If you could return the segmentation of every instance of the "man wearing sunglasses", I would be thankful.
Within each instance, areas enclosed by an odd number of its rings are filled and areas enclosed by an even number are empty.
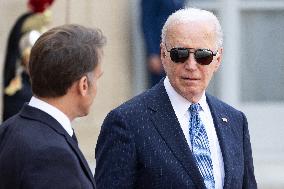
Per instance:
[[[98,188],[117,188],[178,189],[253,189],[257,188],[254,171],[250,140],[247,121],[244,114],[205,92],[208,85],[213,75],[218,69],[221,63],[223,50],[222,45],[222,31],[218,19],[210,12],[192,8],[178,10],[168,18],[162,30],[161,58],[167,77],[154,87],[120,106],[109,113],[103,124],[96,148],[97,165],[95,175]]]

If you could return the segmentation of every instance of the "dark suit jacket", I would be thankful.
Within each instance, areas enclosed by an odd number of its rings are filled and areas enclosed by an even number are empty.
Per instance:
[[[192,153],[187,143],[171,104],[162,81],[158,85],[122,105],[110,112],[104,121],[99,137],[96,148],[96,159],[97,161],[95,175],[98,189],[123,189],[141,188],[148,189],[205,189],[202,177],[194,161]],[[253,163],[250,140],[246,118],[243,113],[222,102],[214,97],[207,95],[207,99],[213,118],[223,157],[225,170],[224,189],[257,189],[254,173]],[[222,121],[222,118],[227,118],[227,122]]]
[[[77,144],[57,121],[46,113],[40,110],[24,104],[23,109],[16,115],[9,119],[0,126],[0,189],[94,189],[95,185],[92,174],[84,157]]]

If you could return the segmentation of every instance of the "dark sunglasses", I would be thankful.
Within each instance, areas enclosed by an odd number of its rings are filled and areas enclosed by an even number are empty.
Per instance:
[[[189,51],[194,48],[183,48],[179,47],[177,48],[173,48],[169,51],[166,52],[170,52],[170,56],[172,61],[176,63],[184,63],[189,57],[190,53],[194,53],[194,57],[197,63],[203,65],[208,65],[212,62],[213,58],[213,56],[216,56],[217,52],[218,51],[214,52],[209,49],[197,49],[193,52]]]

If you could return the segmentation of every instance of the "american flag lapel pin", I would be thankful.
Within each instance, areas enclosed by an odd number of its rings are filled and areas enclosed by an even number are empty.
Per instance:
[[[226,118],[222,118],[222,121],[226,123],[228,122],[228,119]]]

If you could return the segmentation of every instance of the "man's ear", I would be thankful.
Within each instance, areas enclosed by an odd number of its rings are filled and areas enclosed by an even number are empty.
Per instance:
[[[161,59],[162,59],[166,57],[166,55],[163,43],[160,43],[160,49]]]
[[[160,57],[163,67],[164,65],[164,64],[166,56],[166,51],[165,53],[166,50],[164,45],[162,44],[164,43],[160,43]]]
[[[87,76],[82,76],[79,81],[78,87],[80,95],[85,96],[88,94],[88,89],[89,87],[88,80]]]
[[[223,56],[223,48],[219,48],[218,51],[216,61],[217,59],[215,66],[215,70],[216,72],[221,64]]]

